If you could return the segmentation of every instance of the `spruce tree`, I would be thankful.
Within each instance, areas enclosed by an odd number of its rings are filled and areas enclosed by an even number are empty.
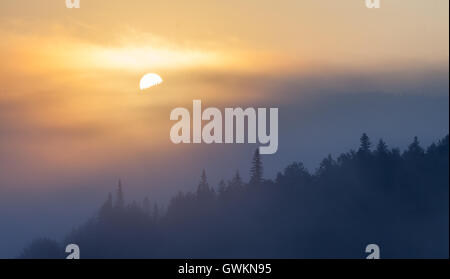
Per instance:
[[[199,193],[204,193],[209,191],[209,186],[208,184],[205,170],[203,169],[197,191]]]
[[[253,185],[260,185],[262,181],[263,172],[263,168],[261,159],[259,151],[259,149],[256,149],[253,157],[251,170],[250,175],[250,184]]]
[[[388,148],[387,144],[382,140],[384,139],[380,139],[377,145],[376,153],[379,155],[385,156],[384,155],[388,154]]]
[[[363,134],[360,139],[360,144],[359,153],[366,154],[370,153],[371,143],[369,138],[366,133],[363,133]]]

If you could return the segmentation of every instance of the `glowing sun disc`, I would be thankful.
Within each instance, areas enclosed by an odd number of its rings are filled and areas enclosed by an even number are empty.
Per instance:
[[[142,90],[147,89],[154,86],[159,84],[163,82],[162,78],[157,74],[153,73],[148,73],[143,76],[140,81],[140,89]]]

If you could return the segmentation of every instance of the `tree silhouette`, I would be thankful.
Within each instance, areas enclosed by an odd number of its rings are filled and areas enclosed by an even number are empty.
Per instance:
[[[360,139],[360,147],[358,151],[358,152],[362,154],[366,154],[370,153],[371,149],[371,143],[369,138],[367,134],[365,133],[364,132]]]
[[[268,179],[262,181],[262,164],[258,151],[254,154],[248,183],[244,182],[238,172],[227,182],[220,181],[217,195],[207,180],[206,173],[203,169],[196,191],[176,194],[164,210],[155,204],[153,210],[148,210],[148,198],[141,203],[132,201],[126,206],[123,196],[122,185],[119,181],[115,206],[110,194],[99,210],[99,214],[75,229],[60,243],[46,239],[37,239],[24,249],[22,258],[62,258],[61,250],[68,243],[75,243],[82,247],[84,257],[92,258],[327,258],[361,258],[362,247],[373,241],[384,247],[384,258],[448,258],[449,248],[449,135],[424,150],[416,137],[403,154],[398,148],[390,149],[383,140],[379,140],[374,152],[370,151],[371,146],[368,135],[362,134],[358,151],[349,151],[338,156],[336,160],[330,155],[325,158],[315,172],[309,172],[301,162],[294,162],[277,174],[275,181]]]
[[[120,179],[119,179],[116,196],[116,200],[115,207],[119,209],[123,209],[125,204],[124,195],[122,187],[122,183]]]
[[[235,174],[235,175],[231,181],[230,186],[231,188],[236,189],[237,189],[243,186],[243,182],[240,175],[238,169]]]
[[[250,184],[253,185],[260,185],[262,181],[263,172],[263,168],[261,159],[259,151],[259,149],[256,149],[252,160],[252,165],[250,171]]]
[[[407,151],[405,152],[405,156],[406,156],[412,159],[422,157],[424,154],[424,149],[421,147],[417,136],[415,137],[414,138],[413,143],[410,144]]]
[[[205,170],[203,168],[202,172],[199,184],[198,183],[197,192],[199,194],[203,194],[210,191],[209,186],[208,184]]]
[[[384,139],[380,139],[377,145],[376,151],[377,155],[382,156],[386,156],[388,153],[389,152],[387,144],[382,140]]]

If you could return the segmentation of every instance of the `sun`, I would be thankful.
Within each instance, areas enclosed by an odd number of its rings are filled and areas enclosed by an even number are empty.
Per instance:
[[[163,82],[163,80],[158,74],[152,73],[148,73],[143,76],[140,81],[140,89],[143,90],[144,90],[159,84]]]

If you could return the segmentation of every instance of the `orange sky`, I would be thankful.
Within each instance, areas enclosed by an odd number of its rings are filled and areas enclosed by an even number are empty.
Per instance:
[[[225,1],[198,0],[188,1],[137,1],[81,0],[81,9],[67,9],[63,0],[5,0],[0,2],[0,115],[4,138],[1,144],[20,166],[27,166],[31,169],[47,167],[50,172],[56,169],[79,168],[89,169],[93,166],[113,164],[127,153],[130,158],[144,149],[161,152],[173,149],[168,132],[171,126],[169,115],[171,109],[178,106],[190,106],[194,98],[204,99],[211,105],[231,104],[235,106],[269,101],[288,102],[288,97],[261,89],[273,79],[298,74],[307,74],[327,69],[346,71],[383,71],[389,68],[409,68],[413,65],[448,65],[449,40],[448,20],[449,0],[382,0],[382,8],[378,10],[367,10],[363,0],[337,1],[333,0],[277,1],[256,0],[242,1],[235,0]],[[147,72],[158,72],[165,80],[162,85],[142,93],[138,86],[140,77]],[[93,154],[87,161],[85,153]]]

